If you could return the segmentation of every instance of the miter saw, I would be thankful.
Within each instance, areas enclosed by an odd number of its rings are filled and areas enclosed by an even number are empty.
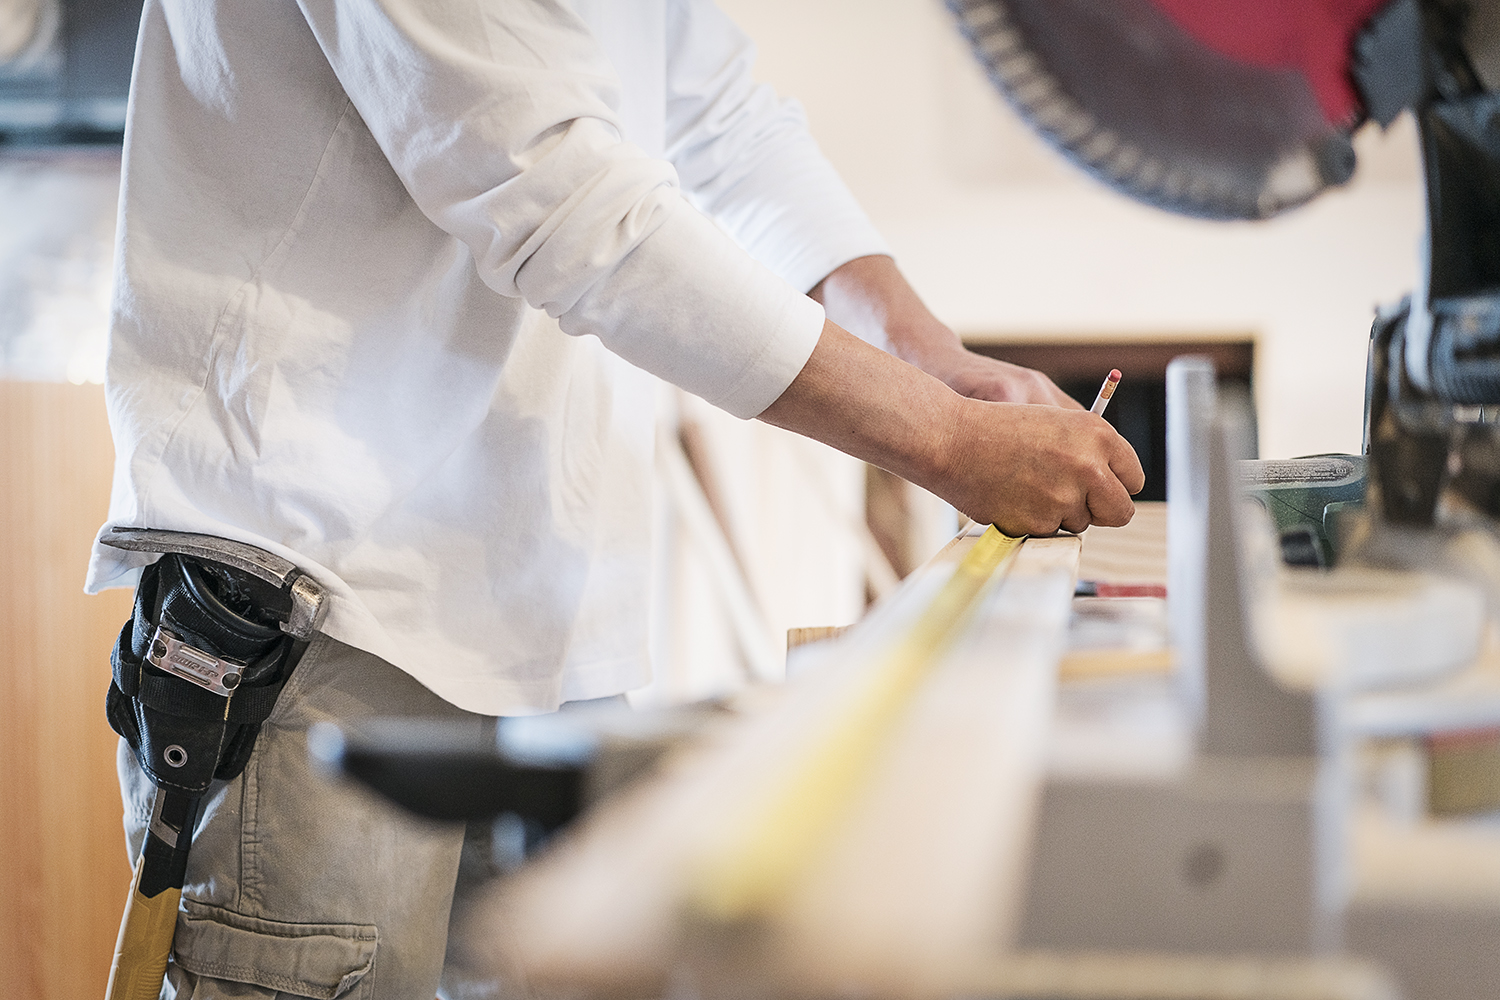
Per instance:
[[[1442,498],[1493,517],[1500,513],[1500,192],[1500,2],[1481,0],[948,0],[992,82],[1032,127],[1087,172],[1136,199],[1173,212],[1210,219],[1264,219],[1294,208],[1352,177],[1356,163],[1350,136],[1370,119],[1384,127],[1409,108],[1419,127],[1427,203],[1427,229],[1419,287],[1402,303],[1379,313],[1370,344],[1366,423],[1370,505],[1389,526],[1431,526]]]
[[[1270,533],[1246,529],[1219,458],[1216,491],[1204,501],[1179,484],[1194,463],[1178,461],[1169,491],[1169,545],[1174,576],[1169,588],[1178,670],[1199,710],[1194,765],[1171,781],[1123,780],[1100,769],[1049,781],[1037,836],[1024,945],[1270,951],[1307,945],[1274,937],[1306,912],[1311,948],[1371,956],[1393,971],[1408,998],[1493,997],[1500,974],[1492,943],[1500,925],[1500,881],[1481,877],[1500,847],[1493,819],[1500,802],[1500,663],[1494,639],[1500,616],[1500,21],[1496,0],[947,0],[992,81],[1025,121],[1085,171],[1135,199],[1180,214],[1219,220],[1262,220],[1296,208],[1354,175],[1353,132],[1411,112],[1419,134],[1428,217],[1417,288],[1374,320],[1367,367],[1364,455],[1240,464],[1240,484],[1278,520],[1283,562],[1322,562],[1320,543],[1338,537],[1338,567],[1326,573],[1267,568],[1254,547]],[[1193,879],[1199,855],[1176,844],[1217,844],[1231,857],[1240,834],[1238,869],[1247,881],[1212,905]],[[1282,819],[1238,781],[1267,782],[1297,761],[1307,770]],[[1179,428],[1176,458],[1192,453],[1216,403]],[[1253,859],[1299,807],[1306,830]],[[1211,395],[1214,372],[1202,361],[1175,374]],[[1317,522],[1300,547],[1287,519]],[[1275,883],[1316,891],[1272,899]]]

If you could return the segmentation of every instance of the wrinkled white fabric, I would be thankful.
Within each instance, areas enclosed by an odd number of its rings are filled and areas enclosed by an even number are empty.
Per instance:
[[[451,703],[487,715],[544,711],[645,683],[654,381],[659,375],[744,418],[757,414],[785,389],[813,350],[823,313],[803,292],[842,262],[886,249],[808,135],[800,110],[751,80],[752,45],[708,0],[148,0],[143,14],[126,141],[107,393],[118,458],[108,523],[199,531],[247,541],[293,559],[332,592],[326,633],[396,664]],[[88,589],[131,584],[142,558],[96,544]]]

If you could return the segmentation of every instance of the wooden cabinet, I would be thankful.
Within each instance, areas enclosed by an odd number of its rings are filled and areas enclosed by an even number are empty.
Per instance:
[[[0,381],[0,994],[11,1000],[66,1000],[102,998],[129,877],[114,764],[116,741],[104,718],[110,647],[131,609],[129,590],[88,597],[81,591],[92,539],[106,514],[113,457],[101,387]]]

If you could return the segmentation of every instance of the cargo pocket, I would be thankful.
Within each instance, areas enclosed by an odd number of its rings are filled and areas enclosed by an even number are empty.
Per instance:
[[[377,948],[377,929],[374,925],[291,923],[254,918],[184,898],[185,913],[180,914],[175,938],[173,961],[183,969],[197,976],[251,985],[316,1000],[364,997],[367,991],[360,985],[373,967]]]

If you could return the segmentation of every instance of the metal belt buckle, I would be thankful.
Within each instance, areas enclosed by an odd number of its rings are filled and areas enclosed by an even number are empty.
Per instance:
[[[241,682],[244,665],[219,658],[188,644],[159,625],[152,638],[146,658],[149,663],[166,672],[191,682],[220,696],[228,698]]]

